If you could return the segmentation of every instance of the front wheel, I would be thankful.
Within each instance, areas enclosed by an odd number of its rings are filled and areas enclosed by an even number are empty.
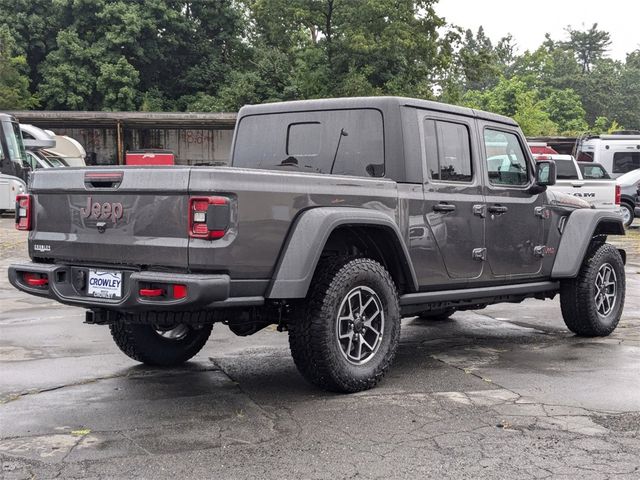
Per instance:
[[[116,344],[124,354],[135,360],[151,366],[174,366],[182,364],[193,357],[202,349],[209,337],[212,329],[212,324],[192,325],[181,323],[170,325],[159,325],[135,323],[136,318],[126,318],[110,325],[111,334]]]
[[[609,244],[593,243],[589,249],[578,274],[576,278],[563,281],[561,285],[561,309],[565,323],[570,330],[580,336],[592,337],[597,336],[606,336],[613,332],[618,324],[623,310],[625,295],[625,279],[624,264],[620,254],[616,248]]]
[[[387,270],[377,262],[364,258],[334,257],[321,262],[315,274],[305,304],[299,307],[289,327],[289,339],[292,356],[298,369],[307,380],[325,390],[348,393],[360,391],[374,387],[384,375],[392,363],[399,342],[400,328],[400,312],[396,287]]]

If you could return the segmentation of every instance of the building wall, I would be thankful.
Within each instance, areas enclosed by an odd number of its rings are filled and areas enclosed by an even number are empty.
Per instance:
[[[123,145],[125,151],[152,148],[171,150],[175,155],[176,163],[186,165],[211,164],[215,162],[228,163],[233,131],[228,129],[199,129],[143,128],[123,127]],[[109,165],[117,163],[117,131],[115,127],[105,127],[80,128],[58,127],[51,128],[59,135],[67,135],[77,140],[84,146],[89,159],[95,158],[95,163],[99,165]]]

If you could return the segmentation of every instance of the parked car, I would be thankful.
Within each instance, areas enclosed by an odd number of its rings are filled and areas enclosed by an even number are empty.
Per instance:
[[[57,143],[55,133],[47,131],[35,126],[26,124],[20,124],[20,127],[26,152],[25,165],[32,170],[43,168],[66,167],[68,165],[63,158],[49,150],[55,148]]]
[[[631,225],[636,217],[640,216],[640,169],[636,169],[621,176],[616,179],[617,184],[620,190],[621,196],[621,207],[625,227]]]
[[[189,360],[204,346],[216,322],[225,323],[236,335],[250,335],[273,323],[288,334],[295,365],[310,382],[331,391],[354,392],[374,387],[390,367],[398,347],[402,315],[445,318],[457,310],[477,309],[489,304],[559,297],[564,321],[570,330],[582,336],[607,336],[617,327],[625,297],[624,252],[606,242],[607,235],[624,235],[621,215],[591,208],[584,200],[546,188],[555,183],[555,164],[551,159],[534,162],[518,124],[509,118],[471,109],[409,98],[379,97],[312,100],[247,106],[239,110],[229,167],[170,166],[42,169],[34,173],[30,193],[19,197],[22,208],[16,218],[16,228],[29,231],[29,262],[9,266],[9,282],[22,291],[88,309],[86,323],[108,325],[117,347],[137,361],[169,367]]]
[[[578,139],[576,146],[576,157],[578,161],[588,161],[600,163],[613,178],[617,177],[635,169],[640,168],[640,132],[636,132],[639,134],[619,134],[592,136]]]
[[[587,201],[594,208],[621,213],[619,196],[616,187],[616,181],[609,178],[602,166],[598,164],[592,164],[584,167],[570,155],[534,155],[535,160],[553,160],[556,166],[557,178],[556,183],[550,189],[575,196]],[[583,172],[586,171],[591,178],[585,178]]]

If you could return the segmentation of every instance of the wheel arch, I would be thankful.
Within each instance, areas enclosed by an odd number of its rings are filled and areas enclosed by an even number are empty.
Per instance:
[[[552,278],[572,278],[576,277],[588,248],[593,237],[599,235],[626,235],[621,216],[615,213],[591,209],[580,209],[571,213],[565,225],[557,252],[551,275]],[[621,252],[624,260],[625,255]]]
[[[366,251],[369,257],[381,263],[390,273],[398,288],[408,292],[417,290],[417,280],[407,249],[400,232],[392,217],[381,211],[361,208],[343,207],[319,207],[305,211],[297,218],[292,227],[279,258],[265,298],[282,299],[305,298],[319,260],[323,252],[334,251],[341,254]]]

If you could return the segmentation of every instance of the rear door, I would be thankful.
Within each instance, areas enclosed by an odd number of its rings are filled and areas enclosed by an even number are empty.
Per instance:
[[[63,169],[44,169],[34,173],[31,192],[34,197],[34,222],[29,244],[30,254],[34,257],[52,259],[63,262],[101,265],[106,264],[136,266],[159,266],[186,269],[188,264],[188,191],[189,167],[125,167],[121,168]]]
[[[452,283],[463,284],[482,275],[485,243],[482,185],[482,178],[477,166],[478,155],[474,119],[432,112],[423,115],[421,127],[426,165],[424,182],[425,210],[426,222],[434,239]]]
[[[517,129],[506,126],[499,126],[479,120],[480,134],[484,145],[485,171],[487,214],[486,232],[487,258],[493,277],[502,279],[506,276],[533,276],[540,271],[542,264],[542,244],[544,236],[543,209],[543,195],[529,193],[528,188],[533,184],[533,162],[527,154],[526,144]]]

